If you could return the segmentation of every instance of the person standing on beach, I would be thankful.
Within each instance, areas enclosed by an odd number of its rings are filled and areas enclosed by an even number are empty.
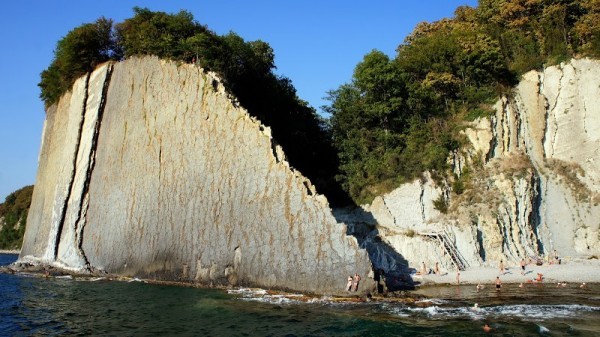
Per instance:
[[[422,263],[422,275],[424,275],[428,274],[426,265],[424,261]]]
[[[357,273],[355,273],[353,280],[353,291],[356,292],[361,278],[359,274]]]
[[[347,285],[346,287],[347,291],[351,291],[353,283],[353,277],[349,275],[347,281]]]
[[[437,262],[436,261],[435,268],[435,273],[436,275],[440,275],[439,263]]]
[[[503,260],[501,260],[500,263],[499,267],[500,273],[504,274],[505,270]]]
[[[461,270],[457,269],[456,280],[458,286],[460,283],[460,271]]]
[[[526,264],[525,259],[522,259],[520,263],[521,269],[521,275],[524,275],[525,273],[525,268]]]
[[[500,289],[502,286],[501,282],[499,278],[499,275],[496,279],[495,283],[496,287],[496,291],[500,291]]]

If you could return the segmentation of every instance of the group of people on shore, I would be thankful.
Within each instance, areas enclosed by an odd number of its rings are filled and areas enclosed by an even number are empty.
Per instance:
[[[360,275],[357,273],[355,273],[354,276],[349,275],[347,279],[347,283],[346,288],[347,291],[351,291],[356,292],[358,288],[359,283],[361,279]]]
[[[533,264],[541,267],[544,263],[544,259],[537,257],[531,257],[529,258],[522,258],[519,264],[521,275],[525,276],[527,274],[526,269],[528,265]],[[432,274],[439,275],[443,275],[438,262],[435,263],[435,267],[430,270],[424,260],[420,268],[416,271],[416,275],[427,275]],[[495,283],[497,291],[502,287],[502,283],[499,277],[508,273],[503,260],[500,260],[499,267],[499,274],[496,278]],[[556,250],[553,250],[547,257],[548,264],[561,264],[562,262]],[[537,273],[536,277],[527,280],[526,283],[536,283],[543,282],[543,273]],[[460,284],[460,270],[456,269],[456,285]],[[478,290],[482,289],[483,285],[478,285]]]
[[[423,275],[432,274],[441,275],[441,272],[440,267],[438,262],[435,263],[435,265],[434,269],[428,269],[427,266],[423,260],[420,270],[415,273],[418,275]]]

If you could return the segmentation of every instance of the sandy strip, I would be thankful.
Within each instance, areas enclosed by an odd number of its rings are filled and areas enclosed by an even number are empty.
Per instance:
[[[20,250],[0,250],[0,254],[20,254]]]
[[[490,267],[472,267],[460,272],[460,284],[494,284],[498,276],[502,283],[521,283],[534,281],[538,273],[543,274],[543,282],[550,283],[562,282],[575,283],[583,283],[600,282],[600,260],[596,259],[586,260],[573,259],[573,260],[562,261],[562,264],[545,265],[539,266],[531,264],[526,266],[524,275],[521,274],[521,269],[519,265],[511,265],[507,267],[504,273],[500,272],[498,268]],[[423,285],[438,284],[457,284],[457,275],[456,270],[439,275],[431,274],[422,276],[420,275],[412,275],[414,281],[419,282]]]

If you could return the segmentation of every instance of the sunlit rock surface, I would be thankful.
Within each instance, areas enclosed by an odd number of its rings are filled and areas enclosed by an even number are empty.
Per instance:
[[[407,184],[363,207],[373,218],[374,233],[390,245],[413,267],[419,269],[423,261],[430,269],[438,261],[445,270],[452,271],[457,268],[440,241],[424,234],[445,232],[468,266],[489,265],[497,266],[500,261],[516,263],[524,257],[549,255],[555,248],[562,258],[599,256],[600,193],[600,61],[581,59],[547,68],[542,72],[533,71],[525,74],[510,97],[504,97],[495,104],[495,116],[475,120],[463,133],[471,144],[455,154],[450,160],[455,172],[460,176],[467,167],[471,176],[468,189],[460,195],[453,193],[451,183],[437,184],[427,175],[420,181]],[[441,195],[448,202],[448,211],[443,215],[432,206]],[[386,256],[373,264],[387,266]]]
[[[37,179],[20,260],[47,263],[77,270],[87,268],[130,276],[172,280],[195,281],[208,284],[241,284],[319,293],[344,293],[347,276],[358,272],[363,276],[359,290],[364,291],[373,289],[373,280],[367,277],[372,268],[367,252],[360,248],[355,237],[346,235],[346,225],[335,220],[325,198],[317,194],[309,181],[289,166],[280,147],[273,142],[269,129],[253,118],[228,97],[216,76],[192,65],[161,61],[156,58],[133,59],[100,67],[88,77],[79,79],[71,91],[47,112]]]

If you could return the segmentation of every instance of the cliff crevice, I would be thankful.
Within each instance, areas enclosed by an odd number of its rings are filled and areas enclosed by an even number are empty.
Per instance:
[[[56,226],[56,236],[53,238],[49,238],[49,240],[55,239],[52,245],[49,244],[48,250],[55,261],[58,257],[58,246],[59,248],[62,233],[67,214],[68,205],[71,199],[71,195],[73,192],[73,187],[77,170],[79,145],[80,145],[85,119],[87,104],[86,106],[89,89],[89,80],[91,74],[87,74],[84,81],[84,94],[82,102],[83,102],[82,106],[81,117],[78,128],[74,155],[72,156],[73,160],[72,167],[73,167],[67,187],[67,193],[63,202],[63,204],[60,210],[60,218]]]

